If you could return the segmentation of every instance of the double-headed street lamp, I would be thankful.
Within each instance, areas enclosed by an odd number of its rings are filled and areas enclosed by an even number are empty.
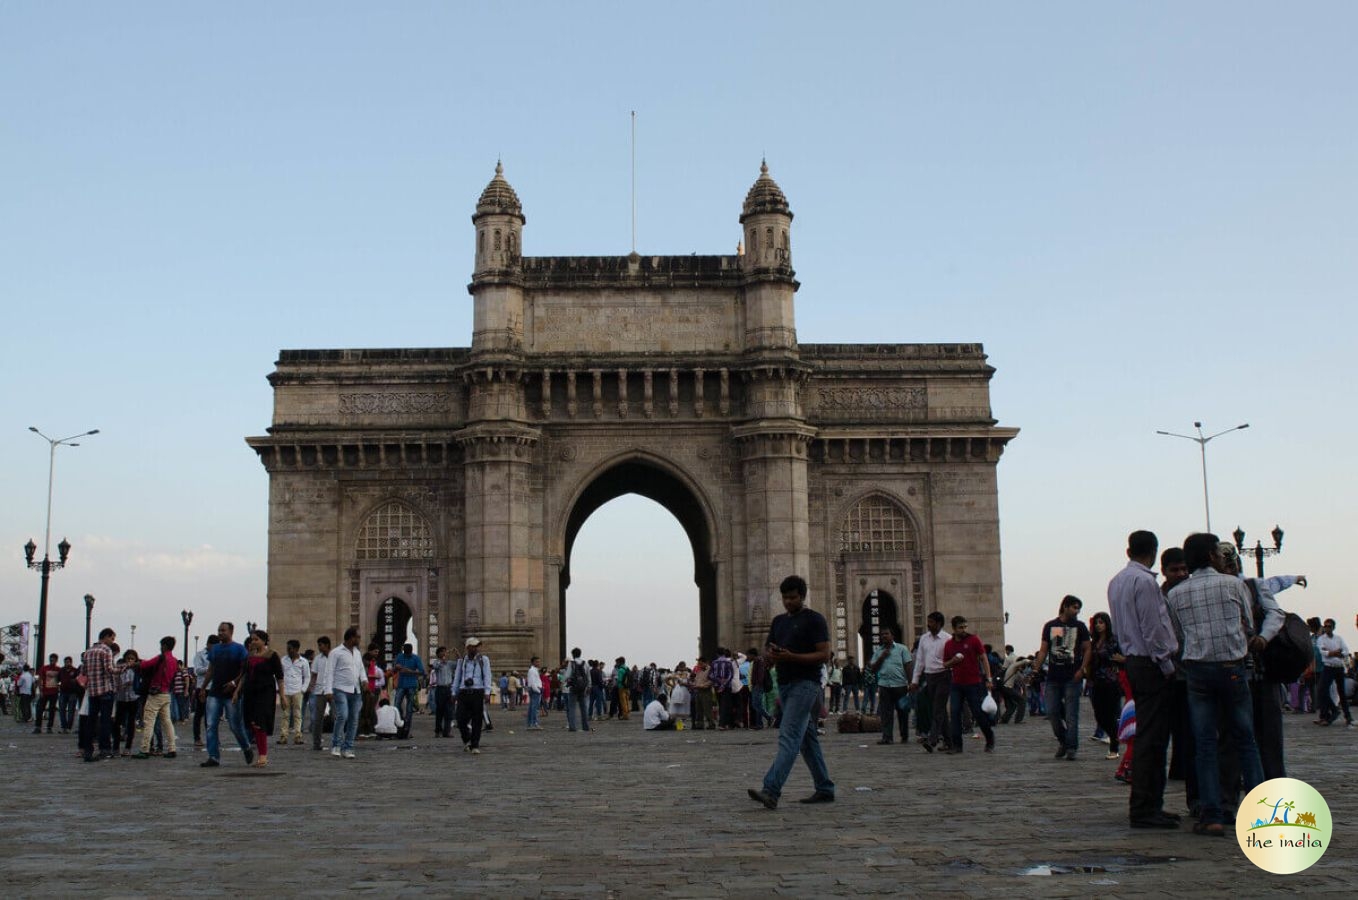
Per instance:
[[[40,575],[40,601],[38,631],[36,645],[38,665],[43,665],[46,659],[45,647],[47,616],[47,604],[50,574],[53,570],[63,568],[66,563],[71,547],[70,543],[64,539],[58,544],[59,558],[54,562],[50,557],[50,541],[55,453],[59,446],[79,446],[74,439],[99,434],[98,428],[59,439],[52,439],[35,427],[28,428],[50,444],[48,497],[43,558],[39,561],[35,560],[37,546],[31,538],[24,546],[27,567],[38,571]]]
[[[1280,526],[1275,526],[1271,533],[1275,545],[1271,548],[1264,548],[1261,540],[1257,540],[1254,547],[1244,547],[1245,532],[1238,526],[1233,533],[1236,546],[1240,553],[1254,557],[1256,561],[1257,578],[1264,578],[1264,558],[1280,554],[1284,533]]]
[[[1248,423],[1239,425],[1205,437],[1202,430],[1202,423],[1195,421],[1194,426],[1197,432],[1196,436],[1180,434],[1161,430],[1155,432],[1160,435],[1173,436],[1193,441],[1199,444],[1201,453],[1205,513],[1206,517],[1206,531],[1211,533],[1210,512],[1210,506],[1208,494],[1208,484],[1205,451],[1206,444],[1212,440],[1225,434],[1250,427]]]

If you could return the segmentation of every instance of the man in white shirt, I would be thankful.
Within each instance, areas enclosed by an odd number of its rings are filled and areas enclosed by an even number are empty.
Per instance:
[[[381,699],[376,715],[376,724],[374,729],[378,739],[395,739],[405,724],[398,708],[391,705],[387,699]]]
[[[1328,726],[1340,716],[1340,709],[1336,707],[1331,694],[1331,684],[1336,684],[1340,705],[1348,728],[1354,726],[1345,690],[1344,669],[1350,651],[1342,637],[1335,634],[1336,621],[1332,618],[1324,620],[1322,633],[1315,639],[1323,664],[1319,684],[1320,718],[1316,723]]]
[[[327,710],[327,702],[331,693],[329,677],[329,658],[331,650],[331,639],[327,636],[321,636],[317,641],[317,653],[311,665],[311,677],[310,690],[312,706],[311,719],[312,741],[314,751],[321,751],[324,718]]]
[[[208,636],[204,647],[195,653],[193,661],[193,670],[195,681],[193,729],[195,749],[202,749],[205,745],[202,740],[202,728],[205,715],[206,701],[207,676],[210,666],[209,655],[211,650],[219,641],[218,635],[214,633]]]
[[[643,712],[643,722],[644,730],[676,730],[676,720],[669,714],[666,694],[660,692],[652,702],[647,705]]]
[[[493,687],[492,669],[489,658],[479,650],[480,640],[471,636],[466,642],[466,654],[458,660],[454,678],[457,690],[456,723],[464,744],[464,751],[476,754],[480,753],[479,744],[484,721],[485,703],[491,695]]]
[[[367,675],[362,653],[359,649],[359,629],[352,626],[345,631],[343,645],[333,651],[329,658],[328,699],[334,707],[334,725],[331,744],[332,756],[355,759],[354,745],[359,723],[359,714],[362,707],[363,694],[369,691]]]
[[[944,617],[940,611],[934,611],[929,614],[926,622],[927,630],[919,639],[912,682],[910,688],[912,693],[923,690],[925,700],[930,704],[930,729],[928,735],[920,735],[919,742],[927,752],[932,753],[937,745],[942,742],[946,750],[952,750],[949,736],[948,703],[951,687],[951,672],[944,667],[943,650],[950,637],[942,632]]]
[[[526,682],[529,693],[529,705],[527,723],[527,730],[542,730],[539,719],[543,688],[541,673],[539,667],[539,657],[533,656],[530,662],[530,666],[527,673]]]
[[[287,641],[286,647],[287,651],[281,662],[284,675],[283,688],[282,728],[279,746],[287,744],[291,732],[293,744],[302,744],[301,731],[303,696],[310,682],[310,669],[307,660],[300,655],[300,642],[294,639]]]

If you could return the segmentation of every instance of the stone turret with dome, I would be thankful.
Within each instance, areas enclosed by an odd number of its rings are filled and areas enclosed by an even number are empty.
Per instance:
[[[744,227],[745,235],[743,265],[746,270],[774,269],[791,278],[790,227],[793,217],[785,194],[771,176],[766,161],[761,161],[760,175],[747,193],[739,220]]]
[[[521,231],[526,221],[517,193],[505,178],[503,164],[497,160],[494,176],[480,195],[472,219],[477,231],[475,274],[514,268],[518,265],[521,253]]]

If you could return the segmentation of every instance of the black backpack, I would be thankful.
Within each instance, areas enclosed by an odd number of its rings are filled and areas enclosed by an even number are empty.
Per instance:
[[[567,681],[567,685],[570,690],[574,692],[586,692],[590,687],[590,679],[589,675],[585,670],[584,664],[578,660],[572,660],[570,664],[570,672]]]
[[[1297,680],[1313,662],[1314,654],[1310,630],[1304,621],[1294,613],[1285,613],[1284,624],[1277,634],[1269,641],[1259,656],[1265,681],[1277,684],[1289,684]],[[1253,601],[1253,615],[1256,632],[1261,628],[1264,616],[1257,583],[1254,579],[1245,579],[1251,590]]]

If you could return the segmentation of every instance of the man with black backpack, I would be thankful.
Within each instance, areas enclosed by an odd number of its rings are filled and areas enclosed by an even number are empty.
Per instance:
[[[583,731],[591,731],[587,712],[587,697],[591,687],[591,675],[590,670],[582,659],[582,650],[577,647],[571,650],[571,659],[566,667],[565,684],[567,689],[566,704],[568,730],[572,732],[577,731],[577,718]]]
[[[1306,587],[1307,577],[1282,575],[1264,579],[1244,578],[1252,599],[1252,617],[1256,635],[1250,640],[1246,666],[1250,681],[1255,741],[1258,747],[1265,780],[1285,777],[1283,719],[1280,684],[1294,679],[1298,673],[1271,671],[1265,659],[1265,650],[1283,628],[1287,616],[1275,599],[1275,594],[1296,584]],[[1238,769],[1235,764],[1236,756],[1230,744],[1229,730],[1223,730],[1218,754],[1224,787],[1231,788],[1223,793],[1229,800],[1238,782]],[[1219,545],[1223,562],[1223,572],[1241,577],[1242,565],[1235,545],[1223,540]],[[1303,657],[1302,668],[1307,664]]]

